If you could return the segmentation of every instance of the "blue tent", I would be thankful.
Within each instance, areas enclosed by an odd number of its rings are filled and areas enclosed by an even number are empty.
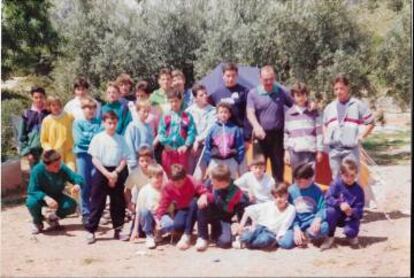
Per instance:
[[[256,67],[247,66],[239,65],[238,63],[238,83],[249,89],[250,89],[258,85],[259,83],[260,70]],[[206,86],[208,94],[213,93],[217,89],[222,86],[224,86],[222,67],[223,67],[224,63],[220,63],[216,68],[209,73],[200,80],[200,83]]]

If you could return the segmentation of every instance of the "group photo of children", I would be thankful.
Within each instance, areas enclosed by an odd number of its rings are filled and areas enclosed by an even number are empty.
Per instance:
[[[31,169],[27,191],[26,206],[31,216],[31,233],[36,234],[64,228],[64,217],[78,213],[85,232],[85,244],[99,244],[100,238],[97,231],[105,220],[112,222],[114,240],[133,242],[144,238],[146,248],[153,249],[162,244],[172,244],[182,251],[192,248],[203,252],[211,246],[220,248],[275,249],[305,248],[311,243],[323,251],[334,246],[337,228],[342,232],[351,248],[361,248],[358,238],[365,201],[364,191],[358,181],[360,166],[360,145],[375,127],[374,117],[366,103],[352,96],[351,81],[344,72],[332,77],[331,88],[336,98],[324,107],[310,98],[311,88],[299,80],[291,84],[279,84],[274,66],[266,65],[260,68],[259,85],[249,89],[239,83],[239,65],[229,62],[222,65],[222,77],[224,85],[213,91],[208,91],[207,86],[197,80],[189,89],[184,73],[178,69],[163,68],[157,73],[158,89],[152,91],[148,80],[135,80],[128,74],[122,73],[113,81],[108,81],[104,94],[105,99],[102,103],[90,95],[88,77],[78,77],[73,83],[73,98],[65,104],[57,95],[49,95],[42,86],[31,88],[32,106],[23,112],[18,138],[20,155],[29,161]],[[315,166],[322,160],[324,152],[328,155],[332,181],[325,191],[315,181],[316,171],[325,171]],[[284,171],[286,166],[290,167],[289,179]]]

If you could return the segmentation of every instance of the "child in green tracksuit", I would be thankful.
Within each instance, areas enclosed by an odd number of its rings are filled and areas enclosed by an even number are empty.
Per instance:
[[[63,193],[66,181],[74,184],[74,191],[79,192],[80,188],[84,186],[84,179],[79,175],[69,169],[66,165],[62,164],[61,155],[56,151],[52,149],[44,152],[41,162],[34,167],[31,174],[27,194],[26,205],[33,219],[32,230],[32,234],[37,234],[43,230],[43,222],[42,207],[45,206],[57,211],[55,214],[51,214],[46,220],[53,229],[59,227],[59,218],[62,218],[75,212],[77,204],[75,200]]]
[[[162,154],[162,165],[169,178],[171,175],[171,170],[170,168],[172,164],[179,164],[183,166],[188,173],[189,167],[188,163],[189,157],[189,151],[195,140],[196,134],[196,129],[193,118],[190,114],[181,110],[182,96],[178,91],[172,91],[167,93],[167,96],[172,110],[162,117],[158,131],[159,141],[164,147]]]

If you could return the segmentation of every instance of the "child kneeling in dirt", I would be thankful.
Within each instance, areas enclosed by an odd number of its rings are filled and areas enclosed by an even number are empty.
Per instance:
[[[216,241],[217,246],[223,248],[230,248],[232,245],[232,236],[231,225],[233,216],[237,215],[239,220],[240,219],[248,202],[241,189],[240,189],[231,181],[231,174],[228,166],[224,164],[220,164],[211,169],[210,175],[212,183],[207,185],[208,192],[207,197],[207,203],[202,205],[199,201],[199,209],[197,213],[198,231],[198,238],[196,244],[197,251],[203,251],[207,249],[209,236],[208,233],[208,224],[212,224],[212,233],[211,238]]]
[[[154,238],[155,230],[154,232],[155,225],[155,221],[154,217],[155,211],[159,204],[161,197],[161,191],[164,184],[164,172],[162,166],[155,163],[148,166],[148,174],[150,178],[150,183],[147,184],[139,191],[136,204],[136,214],[132,232],[131,239],[138,237],[139,226],[141,227],[146,237],[146,248],[152,249],[156,247],[156,239]]]
[[[182,250],[189,249],[191,236],[195,224],[197,213],[197,205],[202,206],[207,203],[207,191],[203,184],[197,182],[194,178],[187,174],[185,168],[180,164],[172,164],[170,170],[171,176],[169,180],[162,189],[160,202],[154,216],[157,230],[162,230],[168,232],[183,232],[182,236],[177,244],[177,247]],[[173,201],[175,204],[175,209],[173,218],[168,214],[168,210]],[[197,202],[197,197],[199,198]]]
[[[239,227],[238,228],[239,240],[233,241],[233,248],[243,248],[244,246],[250,249],[263,249],[272,248],[278,245],[282,248],[286,249],[292,247],[289,242],[285,241],[292,238],[293,233],[292,229],[290,229],[295,218],[295,207],[288,203],[288,186],[284,183],[280,183],[277,189],[272,188],[271,193],[273,197],[273,200],[246,207]],[[252,226],[246,229],[244,228],[246,223],[249,218],[252,220]]]
[[[30,178],[27,195],[26,204],[33,219],[32,230],[32,234],[39,234],[43,229],[43,222],[42,207],[46,206],[53,210],[56,210],[56,214],[51,214],[46,220],[51,228],[60,228],[58,220],[74,213],[77,205],[76,201],[63,193],[66,181],[74,184],[73,190],[77,192],[85,185],[84,179],[79,175],[74,172],[62,162],[61,155],[56,151],[52,149],[44,152],[42,158],[42,162],[37,164],[33,169]]]
[[[293,225],[294,234],[290,241],[291,246],[295,245],[299,247],[306,247],[309,239],[312,240],[317,240],[322,239],[328,235],[329,227],[326,218],[325,199],[322,190],[313,182],[314,172],[312,163],[305,163],[299,165],[294,171],[294,175],[295,183],[289,187],[289,202],[295,206],[296,212],[296,216]]]
[[[340,170],[340,176],[332,182],[327,193],[326,198],[327,209],[326,212],[329,225],[329,236],[321,246],[321,250],[329,249],[334,242],[334,236],[336,227],[343,227],[343,232],[347,238],[351,247],[356,249],[359,248],[358,235],[359,231],[360,221],[363,215],[364,199],[364,193],[362,188],[356,181],[358,170],[357,164],[352,159],[346,159],[341,163]]]

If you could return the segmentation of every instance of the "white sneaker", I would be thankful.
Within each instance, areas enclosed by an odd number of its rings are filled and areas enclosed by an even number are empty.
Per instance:
[[[323,251],[331,248],[334,242],[334,237],[329,237],[325,239],[325,240],[320,247],[320,250]]]
[[[94,233],[87,232],[86,236],[86,240],[88,244],[92,244],[95,243],[96,240],[95,237]]]
[[[145,244],[148,249],[153,249],[157,246],[156,245],[154,238],[152,236],[148,236],[147,235]]]
[[[196,245],[195,246],[197,251],[205,251],[208,247],[208,241],[200,237],[199,237],[196,242]]]
[[[31,232],[33,235],[38,234],[42,232],[44,227],[42,223],[40,224],[36,224],[32,223],[31,226]]]
[[[183,234],[177,244],[177,247],[182,250],[185,250],[189,248],[190,246],[190,235],[184,234]]]
[[[244,247],[242,242],[241,241],[239,236],[237,236],[235,240],[235,241],[232,242],[232,247],[236,249],[242,249]]]

